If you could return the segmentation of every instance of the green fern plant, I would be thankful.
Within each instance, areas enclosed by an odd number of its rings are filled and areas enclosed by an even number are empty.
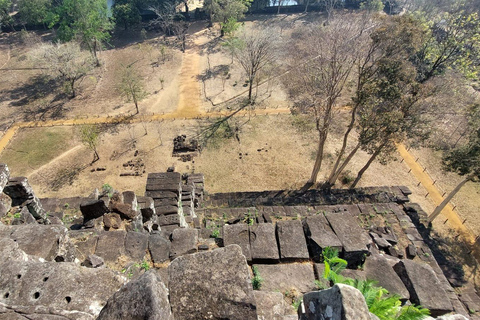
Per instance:
[[[402,307],[401,304],[400,296],[394,295],[387,297],[388,291],[384,288],[377,286],[377,282],[373,280],[365,280],[353,279],[341,276],[339,273],[345,269],[348,261],[338,258],[338,251],[328,247],[323,250],[322,254],[325,266],[325,269],[323,277],[335,284],[338,283],[349,285],[359,290],[364,297],[367,305],[370,312],[374,314],[381,320],[420,320],[430,315],[430,311],[420,306],[415,306],[411,305]]]

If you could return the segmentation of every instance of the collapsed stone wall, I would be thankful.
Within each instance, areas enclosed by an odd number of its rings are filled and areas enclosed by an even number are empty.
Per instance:
[[[468,315],[410,218],[422,215],[421,209],[408,202],[409,190],[403,187],[367,188],[350,192],[332,190],[331,194],[316,190],[303,197],[287,191],[269,192],[213,195],[203,198],[203,175],[184,176],[174,172],[148,174],[145,196],[138,196],[131,192],[95,192],[87,198],[49,199],[37,200],[26,179],[9,178],[7,166],[0,166],[0,187],[11,195],[9,215],[18,211],[10,221],[14,225],[0,225],[0,319],[95,319],[208,319],[316,319],[321,314],[340,314],[352,306],[344,301],[332,301],[318,296],[356,296],[351,290],[338,286],[319,294],[306,294],[316,289],[315,280],[324,281],[320,252],[327,246],[339,249],[350,265],[343,275],[361,279],[374,278],[384,287],[408,301],[430,308],[435,316],[453,311]],[[362,298],[356,297],[353,316],[337,319],[374,319],[368,312],[357,306],[363,306]],[[259,291],[254,291],[251,282],[253,266],[265,281]],[[297,316],[287,299],[303,296],[304,301]],[[377,218],[389,224],[376,225]]]

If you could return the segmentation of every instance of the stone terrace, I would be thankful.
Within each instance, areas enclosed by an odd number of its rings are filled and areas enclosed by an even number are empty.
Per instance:
[[[442,269],[448,269],[448,265],[439,266],[424,238],[428,239],[427,228],[424,223],[427,214],[417,205],[409,202],[410,191],[404,187],[363,188],[354,190],[311,190],[302,194],[287,190],[215,194],[205,197],[203,174],[184,175],[174,172],[148,174],[145,195],[141,196],[129,191],[96,191],[86,198],[38,199],[25,178],[7,178],[1,183],[0,216],[5,225],[0,225],[0,239],[11,254],[40,258],[61,276],[78,267],[89,272],[87,278],[97,276],[95,272],[108,272],[103,276],[110,286],[95,296],[97,309],[88,306],[88,293],[67,287],[60,293],[67,304],[54,306],[58,316],[74,311],[96,316],[107,300],[120,286],[120,282],[139,278],[148,268],[154,268],[156,276],[150,276],[150,283],[165,283],[154,288],[160,292],[169,287],[171,311],[180,319],[202,318],[188,310],[195,310],[233,319],[256,318],[255,314],[266,319],[298,319],[291,305],[304,294],[317,289],[316,280],[326,288],[330,285],[322,278],[324,266],[321,262],[321,251],[326,247],[336,248],[349,265],[342,275],[362,279],[373,279],[403,300],[429,308],[435,317],[452,311],[476,319],[466,311],[480,311],[480,300],[474,289],[463,290],[461,302],[450,283],[458,285],[458,279],[445,277]],[[48,304],[43,292],[54,290],[45,283],[21,283],[34,297],[28,304],[22,294],[17,294],[16,269],[33,275],[39,267],[38,261],[7,268],[3,260],[0,267],[1,285],[0,306],[17,306],[0,310],[0,320],[7,311],[34,315],[38,310],[29,309],[39,303],[46,308]],[[235,280],[246,294],[232,298],[236,308],[228,305],[228,289],[218,287],[219,292],[208,294],[219,282],[209,284],[217,274],[226,281],[236,273]],[[246,258],[249,279],[252,266],[264,280],[260,290],[251,292],[251,284],[245,284],[245,270],[236,254],[237,250]],[[205,311],[194,303],[205,304],[188,295],[188,289],[198,286],[198,290],[209,297]],[[226,315],[212,306],[225,303],[232,310],[232,314]],[[114,319],[113,312],[106,306],[103,319]],[[232,259],[232,268],[222,265],[222,259]],[[169,307],[155,311],[161,313],[172,315]],[[0,178],[8,174],[8,168],[1,167]],[[126,298],[118,293],[113,305]],[[223,251],[217,249],[231,245],[237,248]],[[187,305],[181,305],[182,297],[190,301]],[[56,266],[58,262],[66,262],[65,267]],[[48,278],[45,270],[40,277]]]

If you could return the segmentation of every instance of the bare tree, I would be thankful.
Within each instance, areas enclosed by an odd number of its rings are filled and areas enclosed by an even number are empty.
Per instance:
[[[357,59],[355,52],[357,48],[356,37],[360,32],[358,25],[350,21],[338,17],[325,26],[317,24],[294,34],[295,38],[301,38],[295,40],[295,45],[290,45],[290,54],[292,58],[290,65],[293,70],[284,79],[290,95],[294,101],[296,111],[311,114],[315,122],[319,137],[315,163],[309,180],[303,189],[305,190],[316,183],[318,174],[321,169],[324,152],[324,147],[333,118],[336,104],[345,87]]]
[[[76,91],[75,84],[84,77],[93,66],[93,62],[91,57],[86,52],[81,50],[79,44],[75,42],[69,42],[64,44],[56,43],[41,44],[38,48],[34,50],[32,54],[35,60],[37,61],[50,71],[51,74],[57,76],[65,83],[67,92],[70,94],[70,98],[74,98],[76,95]]]
[[[252,102],[252,90],[254,82],[260,71],[267,67],[267,65],[272,64],[275,59],[275,52],[278,36],[278,32],[271,29],[260,29],[262,30],[253,29],[247,30],[243,29],[234,40],[227,43],[233,57],[242,67],[247,75],[249,87],[248,96],[249,102]]]
[[[327,23],[330,22],[331,18],[332,18],[334,9],[335,9],[341,6],[342,5],[342,1],[340,0],[319,0],[319,2],[324,8],[327,13]]]

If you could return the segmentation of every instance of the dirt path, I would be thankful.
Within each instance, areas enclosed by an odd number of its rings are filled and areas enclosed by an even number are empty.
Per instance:
[[[183,117],[199,115],[203,112],[200,108],[201,104],[200,97],[201,93],[199,83],[199,64],[200,56],[199,58],[198,48],[195,46],[185,52],[183,59],[180,80],[180,90],[179,99],[175,115],[178,117]]]
[[[27,178],[34,175],[35,174],[45,168],[64,158],[74,152],[82,148],[84,146],[80,145],[78,145],[74,147],[61,154],[47,163],[36,169],[30,173],[26,175],[28,177]]]

